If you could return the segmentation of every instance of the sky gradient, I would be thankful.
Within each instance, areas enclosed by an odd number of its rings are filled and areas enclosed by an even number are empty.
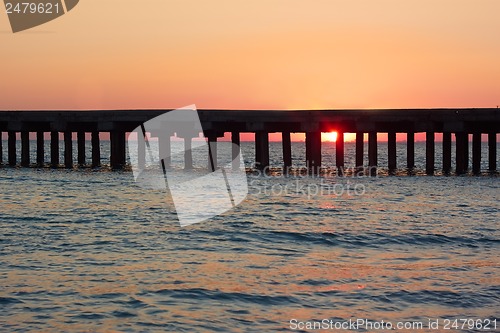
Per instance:
[[[171,109],[193,104],[200,108],[274,109],[478,107],[495,107],[500,104],[500,0],[389,1],[283,0],[226,1],[158,0],[85,0],[65,16],[25,32],[11,34],[6,13],[0,14],[0,40],[2,46],[0,68],[0,109],[67,109],[156,108]]]

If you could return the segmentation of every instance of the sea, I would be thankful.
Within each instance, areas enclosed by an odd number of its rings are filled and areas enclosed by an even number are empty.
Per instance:
[[[333,172],[311,177],[300,173],[285,176],[278,171],[267,174],[248,172],[248,195],[238,206],[220,215],[186,227],[180,227],[172,199],[167,190],[149,190],[137,185],[130,170],[111,171],[106,166],[110,143],[101,141],[104,167],[67,169],[0,167],[0,332],[500,332],[500,178],[494,174],[452,176],[423,176],[425,165],[425,143],[416,143],[416,172],[409,174],[404,168],[406,162],[405,143],[398,143],[398,171],[396,175],[387,175],[387,146],[379,142],[379,176],[370,177],[355,173],[340,177]],[[335,170],[335,143],[324,142],[323,147],[323,164],[326,170]],[[296,141],[292,145],[294,167],[305,166],[305,143]],[[282,163],[281,144],[273,141],[270,145],[271,168],[279,168]],[[250,168],[254,160],[252,142],[242,142],[245,165]],[[354,166],[354,142],[346,144],[346,166]],[[487,145],[483,144],[482,170],[487,170]],[[441,167],[441,148],[436,144],[436,170]],[[32,161],[37,158],[32,143]],[[197,165],[207,163],[205,156]],[[47,145],[46,160],[50,159]]]

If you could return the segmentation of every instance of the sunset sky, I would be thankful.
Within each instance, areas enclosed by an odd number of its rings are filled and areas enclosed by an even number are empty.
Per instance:
[[[12,34],[6,13],[0,14],[1,61],[0,66],[0,109],[34,109],[175,108],[193,104],[201,108],[280,109],[331,108],[494,107],[500,104],[500,0],[385,1],[287,0],[213,0],[209,1],[175,0],[84,0],[69,13],[49,23],[24,32]]]

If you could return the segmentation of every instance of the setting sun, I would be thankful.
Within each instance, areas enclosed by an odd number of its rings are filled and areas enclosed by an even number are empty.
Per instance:
[[[332,142],[336,142],[338,134],[337,132],[328,132],[326,133],[322,133],[322,141]]]

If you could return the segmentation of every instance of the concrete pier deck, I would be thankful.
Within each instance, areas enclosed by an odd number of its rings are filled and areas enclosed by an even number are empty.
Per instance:
[[[291,154],[290,133],[306,133],[306,165],[312,173],[318,173],[321,166],[321,133],[336,131],[339,135],[336,145],[336,166],[341,174],[344,167],[344,133],[356,133],[356,167],[362,167],[364,145],[363,136],[368,133],[368,158],[370,170],[375,173],[378,165],[377,133],[388,133],[388,172],[396,171],[396,133],[407,133],[407,169],[415,166],[414,145],[415,133],[426,133],[426,173],[432,175],[435,171],[435,133],[443,133],[443,173],[453,172],[451,143],[454,137],[456,144],[456,163],[454,171],[458,175],[469,171],[469,137],[472,137],[472,172],[478,174],[485,170],[481,170],[481,134],[488,134],[488,171],[497,171],[497,144],[496,136],[500,131],[500,108],[479,108],[459,109],[382,109],[360,110],[198,110],[204,134],[212,144],[227,132],[231,133],[233,143],[240,144],[240,133],[255,133],[256,167],[262,169],[269,167],[269,133],[282,133],[283,151],[283,167],[286,172],[291,165]],[[77,132],[77,165],[85,165],[85,133],[91,133],[92,151],[91,166],[100,166],[100,133],[108,132],[111,140],[111,151],[110,162],[113,169],[121,169],[126,163],[126,134],[143,123],[169,110],[65,110],[51,111],[0,111],[0,133],[7,132],[7,165],[30,167],[29,133],[37,133],[37,153],[36,166],[44,165],[44,133],[50,133],[51,143],[51,165],[56,168],[59,163],[59,133],[64,133],[64,167],[74,168],[72,134]],[[21,157],[17,156],[16,147],[17,133],[21,133]],[[165,149],[169,149],[170,140],[168,135]],[[0,152],[4,149],[0,143]]]

